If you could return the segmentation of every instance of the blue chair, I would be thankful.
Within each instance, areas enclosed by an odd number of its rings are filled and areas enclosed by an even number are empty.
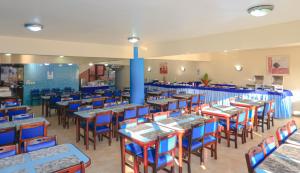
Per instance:
[[[94,109],[103,108],[104,107],[104,103],[105,99],[103,98],[94,98],[92,101],[92,105]]]
[[[45,148],[47,148],[52,147],[57,145],[57,140],[56,136],[51,137],[49,136],[45,136],[47,137],[42,137],[30,140],[24,142],[24,152],[29,152],[39,150]]]
[[[188,109],[187,110],[188,106],[188,103],[186,99],[182,99],[178,101],[178,107],[179,109],[184,111],[185,113]]]
[[[288,128],[285,124],[284,126],[278,128],[276,132],[276,135],[278,142],[279,145],[283,144],[287,140],[289,136]]]
[[[171,101],[173,102],[168,102],[168,108],[167,106],[168,109],[166,110],[171,111],[176,110],[178,108],[178,104],[177,101]]]
[[[2,159],[8,157],[13,156],[18,154],[18,146],[16,145],[7,145],[9,146],[4,146],[0,147],[0,159]]]
[[[127,119],[137,118],[137,108],[133,107],[134,108],[130,108],[124,109],[123,118],[123,120],[129,120]]]
[[[189,105],[190,112],[196,112],[197,113],[199,109],[199,105],[200,107],[199,102],[199,95],[193,95],[191,98]]]
[[[262,113],[261,111],[258,111],[257,114],[257,123],[256,128],[261,127],[262,129],[263,134],[264,132],[264,125],[267,125],[267,130],[269,127],[269,117],[268,119],[270,108],[270,103],[268,102],[267,101],[264,105]]]
[[[43,89],[41,91],[41,95],[47,95],[52,92],[51,91],[49,88],[48,88]]]
[[[171,168],[170,172],[174,172],[175,160],[175,154],[177,139],[176,133],[175,133],[164,136],[158,137],[155,146],[155,148],[150,148],[147,152],[148,157],[147,158],[149,164],[152,168],[154,173],[161,169],[164,169],[168,166],[172,167]],[[144,158],[144,153],[142,153],[138,155],[138,160],[143,162]]]
[[[109,140],[109,146],[111,145],[112,135],[112,111],[104,111],[106,112],[101,112],[96,114],[94,121],[90,124],[89,125],[89,132],[90,130],[93,134],[93,138],[94,148],[96,151],[96,137],[98,136],[99,140],[101,134],[101,140],[104,136],[105,137]]]
[[[248,171],[249,173],[253,173],[255,168],[261,163],[264,159],[265,158],[263,149],[261,147],[257,146],[258,147],[254,147],[249,150],[245,155],[247,165],[248,169]]]
[[[149,105],[144,105],[142,106],[138,106],[137,109],[137,113],[138,121],[139,123],[143,123],[147,122],[150,115],[150,109]]]
[[[13,118],[11,117],[22,114],[26,114],[27,112],[27,107],[23,106],[25,107],[20,107],[12,108],[8,109],[7,114],[9,116],[10,120]]]
[[[112,91],[108,90],[106,90],[103,95],[103,96],[108,97],[113,97],[113,95]]]
[[[9,117],[7,116],[2,116],[4,117],[0,117],[0,124],[3,123],[5,123],[9,121]]]
[[[116,99],[111,97],[105,99],[105,103],[115,103],[116,101]]]
[[[188,166],[188,173],[191,173],[191,155],[193,154],[199,157],[200,157],[200,162],[203,162],[203,150],[204,136],[205,128],[204,123],[200,123],[192,126],[191,130],[189,135],[183,138],[182,143],[183,150],[186,155],[187,155],[187,159],[184,159],[184,162],[186,162]]]
[[[25,141],[30,140],[41,137],[43,137],[47,136],[47,130],[45,122],[34,122],[36,123],[31,123],[22,125],[20,126],[19,135],[19,143],[20,151],[24,151],[21,149],[25,146],[23,145]]]
[[[121,90],[115,90],[114,92],[114,96],[117,100],[121,100],[121,94],[122,96]]]
[[[55,109],[57,111],[59,107],[58,106],[56,103],[61,101],[61,97],[57,95],[53,95],[55,96],[51,96],[49,102],[50,111],[49,114],[51,117],[51,109]]]
[[[12,121],[16,121],[21,120],[30,119],[35,117],[34,114],[19,114],[21,115],[16,115],[12,117]]]
[[[246,126],[248,114],[249,113],[245,110],[241,112],[236,116],[235,120],[231,120],[229,126],[230,132],[231,133],[226,135],[233,135],[234,137],[234,139],[229,139],[232,140],[235,142],[235,148],[237,148],[237,138],[241,136],[242,142],[243,145],[246,141]],[[220,125],[224,126],[224,129],[227,129],[227,125],[225,121],[220,121]],[[225,130],[224,132],[226,133]]]
[[[261,146],[263,149],[265,157],[269,156],[272,152],[276,150],[277,146],[276,145],[275,138],[274,136],[270,136],[266,138],[265,138],[259,146]]]
[[[34,101],[36,101],[40,102],[41,99],[40,94],[40,90],[38,89],[33,89],[30,91],[31,105],[33,105]]]
[[[16,141],[16,128],[14,127],[10,127],[8,128],[4,128],[0,129],[0,146],[14,144]]]
[[[291,135],[297,131],[297,126],[295,120],[291,120],[291,121],[287,123],[287,124],[289,135]]]
[[[205,95],[201,94],[199,96],[199,104],[201,105],[206,103],[205,99]]]
[[[182,111],[179,109],[175,109],[177,110],[173,110],[169,112],[169,117],[177,117],[182,115]]]
[[[60,88],[52,88],[51,92],[56,94],[57,95],[61,95],[62,92],[61,92]]]
[[[70,101],[68,104],[67,112],[66,116],[64,120],[66,121],[64,122],[66,127],[69,128],[69,121],[70,119],[74,119],[75,117],[74,112],[77,112],[79,107],[81,106],[81,102],[80,100],[78,101]]]
[[[216,118],[212,118],[210,119],[205,121],[205,126],[204,141],[204,145],[203,147],[210,150],[211,152],[211,156],[215,158],[217,161],[217,147],[218,139],[217,141],[218,135],[218,120]]]
[[[71,94],[71,96],[70,97],[74,100],[80,100],[80,95],[78,94]]]

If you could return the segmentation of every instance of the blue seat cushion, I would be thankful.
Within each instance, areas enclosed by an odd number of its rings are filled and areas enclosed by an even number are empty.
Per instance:
[[[204,138],[204,145],[209,143],[217,141],[217,138],[214,136],[210,135],[205,137]]]
[[[125,145],[125,150],[126,150],[133,154],[138,155],[143,153],[143,148],[137,144],[133,142]]]
[[[99,133],[107,132],[110,131],[110,128],[106,126],[97,126],[96,128],[96,132]],[[90,130],[94,130],[94,123],[90,123],[89,126],[89,128]]]
[[[27,148],[27,152],[35,151],[36,150],[40,150],[40,149],[52,147],[56,145],[56,142],[53,140],[49,141],[48,141],[32,145],[28,145]]]
[[[12,151],[8,151],[6,152],[0,153],[0,159],[8,157],[15,155],[16,155],[16,151],[14,150],[10,150]]]
[[[161,155],[158,159],[157,167],[160,167],[172,161],[173,161],[173,157],[169,154],[163,154],[165,155]],[[156,163],[155,162],[155,149],[149,149],[148,152],[148,161],[152,164]],[[137,156],[142,158],[144,157],[144,153],[142,153]]]
[[[202,143],[202,142],[197,141],[193,141],[191,145],[192,145],[191,148],[192,151],[197,149],[203,146]],[[187,150],[189,146],[189,141],[187,137],[185,137],[184,139],[183,137],[182,144],[183,148],[185,148]]]
[[[236,128],[236,123],[234,122],[230,122],[230,129],[234,130],[239,130],[243,129],[244,127],[244,125],[239,124],[237,128],[237,129]],[[220,121],[219,124],[225,127],[227,127],[227,123],[224,121],[225,122]]]
[[[150,113],[154,113],[161,112],[161,110],[159,109],[152,109],[151,108]]]

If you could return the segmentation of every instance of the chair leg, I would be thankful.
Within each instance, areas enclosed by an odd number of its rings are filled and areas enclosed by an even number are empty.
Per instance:
[[[236,130],[234,135],[235,137],[235,148],[237,148],[237,138],[238,132]]]
[[[214,145],[214,155],[216,161],[217,159],[217,140]]]
[[[94,150],[96,150],[96,136],[97,136],[95,132],[93,133],[94,141]]]
[[[271,118],[272,123],[272,127],[274,127],[274,117]]]
[[[251,136],[251,139],[253,139],[253,129],[252,127],[250,132]]]
[[[112,132],[110,130],[109,132],[109,146],[111,146],[112,136]]]

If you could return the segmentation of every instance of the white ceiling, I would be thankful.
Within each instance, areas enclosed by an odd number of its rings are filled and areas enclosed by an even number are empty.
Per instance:
[[[228,32],[297,20],[300,20],[300,14],[299,10],[300,0],[0,0],[0,35],[37,38],[55,40],[112,44],[128,44],[126,40],[130,33],[137,33],[141,38],[144,44],[156,42],[162,42],[203,36],[211,34]],[[250,5],[265,4],[275,4],[275,9],[270,15],[260,18],[256,18],[247,14],[246,10]],[[40,21],[45,27],[43,31],[38,33],[34,33],[27,31],[23,28],[23,23],[32,21]]]

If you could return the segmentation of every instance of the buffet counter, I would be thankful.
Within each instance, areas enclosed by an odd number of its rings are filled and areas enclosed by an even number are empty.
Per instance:
[[[144,84],[148,89],[153,90],[157,89],[160,90],[174,90],[174,88],[177,92],[184,92],[192,94],[204,94],[207,103],[218,100],[219,104],[229,105],[229,98],[237,96],[240,96],[246,99],[269,100],[275,100],[276,104],[275,114],[275,118],[290,118],[292,111],[292,106],[291,97],[293,96],[292,92],[288,90],[284,90],[283,92],[269,91],[263,90],[245,89],[229,88],[208,87],[198,86],[180,85],[149,83]]]
[[[81,92],[87,94],[92,94],[97,90],[105,90],[110,88],[110,86],[106,85],[102,85],[104,86],[82,86],[80,89]]]

